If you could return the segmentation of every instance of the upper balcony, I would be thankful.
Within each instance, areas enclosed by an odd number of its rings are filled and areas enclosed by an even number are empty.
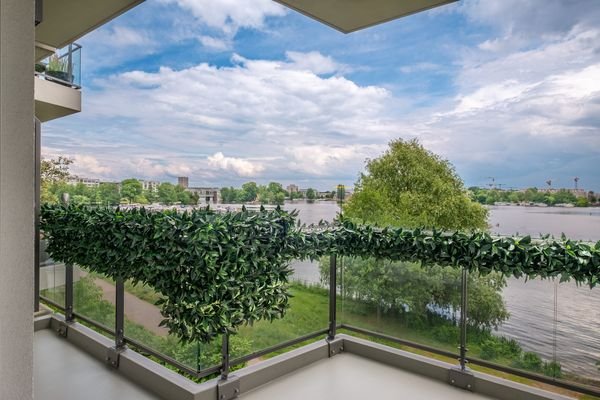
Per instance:
[[[597,347],[593,332],[572,332],[574,309],[558,307],[567,299],[585,309],[592,307],[596,291],[555,280],[512,278],[513,292],[504,293],[503,302],[520,302],[520,321],[495,332],[494,320],[504,315],[498,304],[498,288],[507,283],[501,275],[481,275],[475,270],[436,267],[414,279],[407,273],[422,266],[384,258],[359,258],[332,254],[312,263],[321,278],[312,282],[292,282],[290,308],[281,320],[254,322],[240,328],[236,335],[222,335],[207,343],[180,343],[178,337],[161,325],[163,315],[155,303],[165,296],[149,286],[110,277],[79,267],[42,258],[40,294],[53,313],[36,320],[37,393],[48,394],[42,398],[78,399],[91,392],[99,398],[180,399],[324,399],[405,398],[438,399],[541,399],[593,398],[600,395],[600,381],[594,352]],[[68,341],[62,343],[43,328],[50,328]],[[518,330],[525,331],[522,342],[512,339]],[[304,262],[292,264],[296,273],[307,266]],[[244,287],[244,282],[230,281],[230,288]],[[140,257],[153,257],[153,250],[139,252]],[[128,225],[127,232],[134,236],[138,226]],[[527,301],[520,301],[520,291],[528,292]],[[103,234],[106,244],[118,239]],[[107,371],[99,362],[107,363],[114,371]],[[65,386],[54,383],[67,377]]]
[[[113,0],[93,1],[71,0],[37,0],[42,6],[41,22],[35,28],[36,51],[34,60],[38,61],[52,55],[56,50],[67,46],[93,30],[143,2],[143,0]]]
[[[35,65],[35,112],[38,119],[43,122],[73,114],[81,111],[81,46],[75,43],[71,43],[43,60],[38,61]]]

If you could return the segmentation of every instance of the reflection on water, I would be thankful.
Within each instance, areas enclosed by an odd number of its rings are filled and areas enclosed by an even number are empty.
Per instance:
[[[600,287],[592,290],[584,286],[577,286],[574,282],[558,284],[557,293],[557,321],[554,323],[554,282],[547,280],[528,280],[510,278],[503,294],[510,317],[499,329],[499,333],[515,339],[528,351],[534,351],[547,360],[552,360],[555,355],[565,371],[571,371],[583,376],[600,379],[600,374],[595,363],[600,360]],[[558,237],[563,233],[570,238],[579,240],[596,241],[600,240],[600,208],[575,208],[498,206],[490,208],[490,228],[493,233],[504,235],[530,235],[536,238],[547,233]],[[318,202],[311,204],[297,202],[284,205],[286,210],[299,210],[299,220],[307,224],[316,223],[320,220],[332,221],[340,208],[333,202]],[[298,262],[293,265],[295,271],[294,278],[307,283],[319,283],[318,263]]]

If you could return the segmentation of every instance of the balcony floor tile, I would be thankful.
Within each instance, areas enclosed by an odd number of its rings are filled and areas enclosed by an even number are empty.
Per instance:
[[[35,333],[34,340],[34,387],[36,400],[97,400],[116,399],[139,400],[159,400],[159,398],[147,392],[116,373],[105,365],[66,341],[60,338],[51,330],[40,330]]]
[[[479,400],[491,398],[452,387],[448,384],[396,368],[352,354],[344,353],[315,363],[260,387],[240,397],[244,400],[278,400],[282,399],[291,400],[338,400],[393,399],[429,400],[441,399],[446,400]]]

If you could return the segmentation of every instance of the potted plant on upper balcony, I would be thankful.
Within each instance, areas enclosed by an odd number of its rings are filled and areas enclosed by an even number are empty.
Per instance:
[[[56,53],[50,57],[46,69],[46,75],[55,78],[60,81],[70,84],[72,81],[72,76],[69,72],[68,59],[59,57]]]

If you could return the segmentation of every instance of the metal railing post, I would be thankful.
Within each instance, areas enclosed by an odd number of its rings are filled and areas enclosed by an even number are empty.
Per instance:
[[[228,379],[230,368],[230,352],[229,345],[230,347],[229,338],[229,333],[224,333],[222,337],[222,357],[221,378],[224,381]]]
[[[120,349],[125,346],[124,333],[124,282],[123,278],[119,277],[115,281],[115,324],[115,345],[116,349]]]
[[[329,325],[328,340],[335,340],[336,330],[337,293],[337,255],[330,255],[329,292]]]
[[[74,294],[73,296],[74,289],[73,270],[73,266],[70,262],[65,265],[65,322],[72,322],[74,319],[74,306],[73,302]]]
[[[461,370],[465,372],[467,363],[466,354],[468,350],[466,346],[467,334],[467,308],[468,304],[467,301],[468,295],[467,288],[468,272],[466,268],[462,268],[461,287],[461,301],[460,324],[460,358],[459,358]]]

